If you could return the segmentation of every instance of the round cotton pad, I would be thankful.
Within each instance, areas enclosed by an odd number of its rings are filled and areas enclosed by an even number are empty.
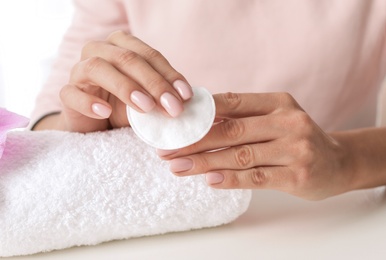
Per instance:
[[[174,118],[170,117],[155,109],[147,113],[141,113],[127,106],[127,113],[130,124],[136,135],[148,144],[156,148],[168,150],[178,149],[192,144],[203,138],[209,131],[214,121],[215,115],[215,104],[212,96],[210,92],[204,88],[200,87],[193,87],[193,91],[194,95],[191,99],[184,103],[184,110],[178,117]]]

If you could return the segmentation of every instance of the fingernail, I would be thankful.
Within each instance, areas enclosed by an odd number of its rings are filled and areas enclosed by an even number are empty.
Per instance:
[[[179,94],[184,100],[188,100],[189,99],[194,95],[191,87],[185,82],[181,80],[176,80],[173,84],[173,86]]]
[[[209,184],[218,184],[224,181],[224,175],[220,173],[212,172],[210,172],[206,174],[206,182]]]
[[[183,111],[183,107],[181,102],[173,95],[167,92],[165,92],[165,93],[161,95],[160,101],[162,105],[169,114],[173,117],[177,117]]]
[[[91,107],[93,112],[97,115],[103,118],[107,118],[111,115],[112,109],[105,105],[98,103],[93,103]]]
[[[166,150],[158,149],[156,151],[158,155],[162,157],[163,156],[165,156],[173,154],[179,151],[179,149],[170,150]]]
[[[170,171],[175,172],[181,172],[189,170],[193,167],[193,161],[190,159],[182,158],[178,158],[180,159],[174,159],[170,161]]]
[[[146,95],[143,93],[139,91],[133,91],[130,97],[132,102],[145,112],[148,112],[152,110],[155,106],[156,105],[154,101]]]

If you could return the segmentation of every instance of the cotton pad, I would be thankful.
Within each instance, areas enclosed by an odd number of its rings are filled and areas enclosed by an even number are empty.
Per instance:
[[[127,113],[130,124],[132,128],[138,137],[148,144],[156,148],[168,150],[178,149],[195,143],[203,138],[209,131],[214,121],[215,115],[215,104],[212,96],[210,92],[204,88],[200,87],[193,87],[194,96],[188,101],[184,103],[184,110],[178,117],[174,118],[168,116],[156,109],[153,110],[147,113],[140,113],[128,106],[127,107]]]

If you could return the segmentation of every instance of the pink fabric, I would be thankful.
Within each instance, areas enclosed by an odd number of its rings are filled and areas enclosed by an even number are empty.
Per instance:
[[[0,158],[1,160],[6,143],[7,132],[12,129],[16,128],[25,127],[28,125],[29,119],[26,118],[22,116],[11,112],[3,108],[0,108]]]
[[[380,84],[386,73],[386,0],[322,0],[318,1],[300,0],[262,0],[250,1],[216,0],[207,1],[189,0],[180,1],[166,0],[101,0],[87,1],[77,0],[74,21],[65,36],[51,75],[38,98],[36,108],[32,116],[33,122],[43,115],[61,109],[58,93],[61,87],[67,82],[70,69],[78,60],[82,46],[89,40],[104,40],[112,31],[119,30],[128,31],[162,52],[176,69],[185,75],[191,85],[207,87],[212,93],[225,92],[273,92],[280,91],[289,92],[323,129],[330,130],[335,129],[359,111],[368,98],[378,91]]]

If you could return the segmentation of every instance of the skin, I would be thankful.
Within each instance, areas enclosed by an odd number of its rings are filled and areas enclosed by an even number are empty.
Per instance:
[[[214,188],[227,189],[270,189],[279,190],[309,200],[320,200],[353,190],[375,187],[386,184],[386,162],[383,155],[386,150],[386,128],[371,128],[352,131],[332,133],[328,134],[322,131],[288,93],[244,94],[227,93],[214,95],[217,111],[217,117],[223,120],[219,123],[214,125],[209,133],[202,140],[195,144],[179,150],[169,151],[158,150],[160,157],[165,160],[170,160],[170,169],[178,176],[185,176],[206,173],[208,184]]]
[[[172,86],[173,82],[182,81],[191,89],[185,78],[171,66],[167,60],[160,53],[137,38],[120,31],[111,34],[105,41],[88,43],[82,50],[80,61],[73,67],[68,84],[61,89],[60,96],[63,107],[62,113],[49,116],[40,121],[34,128],[34,130],[54,129],[78,132],[88,132],[105,130],[129,125],[125,110],[127,105],[141,112],[145,112],[134,103],[130,97],[134,91],[139,91],[164,112],[168,113],[160,102],[162,94],[169,93],[174,97],[178,112],[183,110],[183,102],[189,98],[184,99],[180,93]],[[92,110],[94,103],[102,107],[105,115],[99,115]]]
[[[206,173],[207,184],[214,188],[225,189],[276,189],[309,200],[319,200],[353,190],[386,185],[386,161],[384,155],[386,148],[386,128],[369,128],[343,132],[325,133],[288,93],[247,93],[243,94],[227,93],[214,95],[217,117],[216,122],[208,134],[199,142],[179,150],[169,151],[157,150],[162,159],[170,161],[170,169],[176,176],[186,176]],[[130,98],[132,91],[139,91],[152,100],[155,106],[168,113],[160,100],[162,95],[167,92],[174,96],[181,106],[191,96],[182,94],[172,84],[178,80],[183,81],[188,86],[186,79],[172,67],[160,53],[136,38],[121,32],[114,32],[103,42],[91,42],[83,48],[81,58],[71,71],[69,83],[63,87],[60,93],[63,109],[61,113],[45,117],[35,126],[34,130],[54,129],[81,132],[88,132],[105,130],[127,126],[126,104],[144,113]],[[105,116],[97,115],[93,109],[93,104],[103,105]]]

